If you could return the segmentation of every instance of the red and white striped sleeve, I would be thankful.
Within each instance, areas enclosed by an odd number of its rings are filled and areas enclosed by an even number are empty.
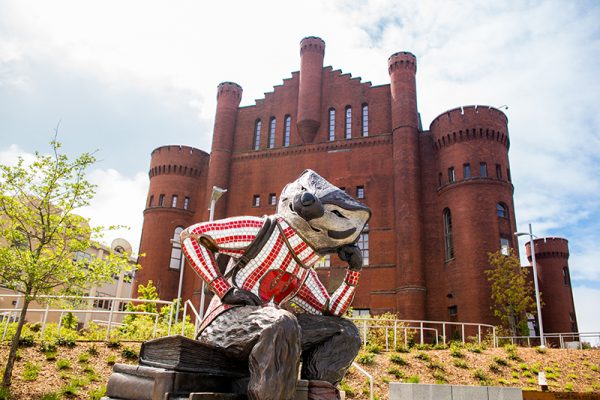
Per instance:
[[[215,253],[224,253],[238,259],[254,239],[264,223],[264,219],[257,217],[236,217],[215,221],[199,223],[188,227],[182,234],[182,248],[191,266],[208,285],[215,294],[222,298],[232,286],[221,274],[215,260]]]
[[[345,278],[340,286],[331,296],[329,307],[330,313],[333,315],[340,316],[344,314],[350,305],[353,299],[356,287],[358,283],[360,275],[360,271],[347,270]]]

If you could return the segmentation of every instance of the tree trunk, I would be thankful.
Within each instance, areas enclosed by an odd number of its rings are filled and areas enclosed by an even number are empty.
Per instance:
[[[23,306],[21,310],[20,316],[15,334],[11,343],[11,347],[5,369],[1,386],[4,387],[9,387],[11,384],[12,374],[17,352],[22,330],[25,320],[26,313],[31,300],[28,300],[28,296],[24,296],[24,302]]]

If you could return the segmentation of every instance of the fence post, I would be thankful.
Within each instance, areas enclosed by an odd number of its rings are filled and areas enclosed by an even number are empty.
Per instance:
[[[184,336],[185,322],[186,318],[187,304],[185,304],[183,308],[182,325],[181,331],[181,335]]]
[[[116,303],[115,299],[111,301],[111,306],[107,328],[106,337],[106,341],[109,341],[110,337],[110,332],[112,323],[113,315]]]
[[[494,347],[498,347],[499,344],[496,336],[496,330],[495,326],[493,327],[492,328],[493,339]]]
[[[60,337],[61,330],[63,317],[64,313],[64,311],[61,311],[59,319],[58,327],[57,331],[57,335]]]
[[[173,303],[171,302],[170,310],[169,315],[168,332],[168,336],[172,335],[171,334],[171,329],[173,317]]]
[[[446,325],[443,321],[442,324],[443,340],[444,344],[446,344]]]
[[[363,319],[363,346],[366,347],[367,343],[367,323],[366,319]]]
[[[465,343],[465,325],[463,324],[461,324],[462,336],[461,334],[462,338],[462,343]]]
[[[481,344],[481,325],[478,324],[478,344]]]
[[[424,343],[423,327],[423,323],[421,320],[420,325],[420,344],[423,345]]]
[[[385,330],[386,346],[386,351],[389,351],[389,345],[388,330],[388,326],[385,326]]]
[[[155,317],[155,321],[154,326],[152,337],[155,338],[156,338],[157,326],[158,326],[159,314],[157,313]]]
[[[41,339],[43,339],[43,335],[45,330],[45,326],[47,321],[47,318],[49,310],[50,305],[48,304],[47,304],[43,317],[41,330],[40,335]]]
[[[397,347],[397,320],[395,320],[394,323],[394,351]]]
[[[406,348],[408,348],[408,328],[406,327],[404,327],[404,343]]]

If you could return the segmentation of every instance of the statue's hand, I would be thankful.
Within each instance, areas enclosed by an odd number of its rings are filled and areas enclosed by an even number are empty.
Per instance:
[[[252,293],[252,292],[241,289],[235,288],[230,289],[221,299],[224,304],[235,305],[242,305],[259,306],[263,304],[259,297]]]
[[[338,255],[340,259],[347,262],[350,270],[359,271],[362,269],[363,261],[362,255],[360,250],[358,246],[354,245],[345,245],[337,249]]]

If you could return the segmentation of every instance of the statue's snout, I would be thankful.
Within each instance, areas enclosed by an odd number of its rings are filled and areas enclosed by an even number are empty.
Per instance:
[[[300,216],[307,221],[321,217],[324,215],[324,208],[320,201],[314,194],[307,192],[303,192],[294,196],[293,205],[293,210]]]

